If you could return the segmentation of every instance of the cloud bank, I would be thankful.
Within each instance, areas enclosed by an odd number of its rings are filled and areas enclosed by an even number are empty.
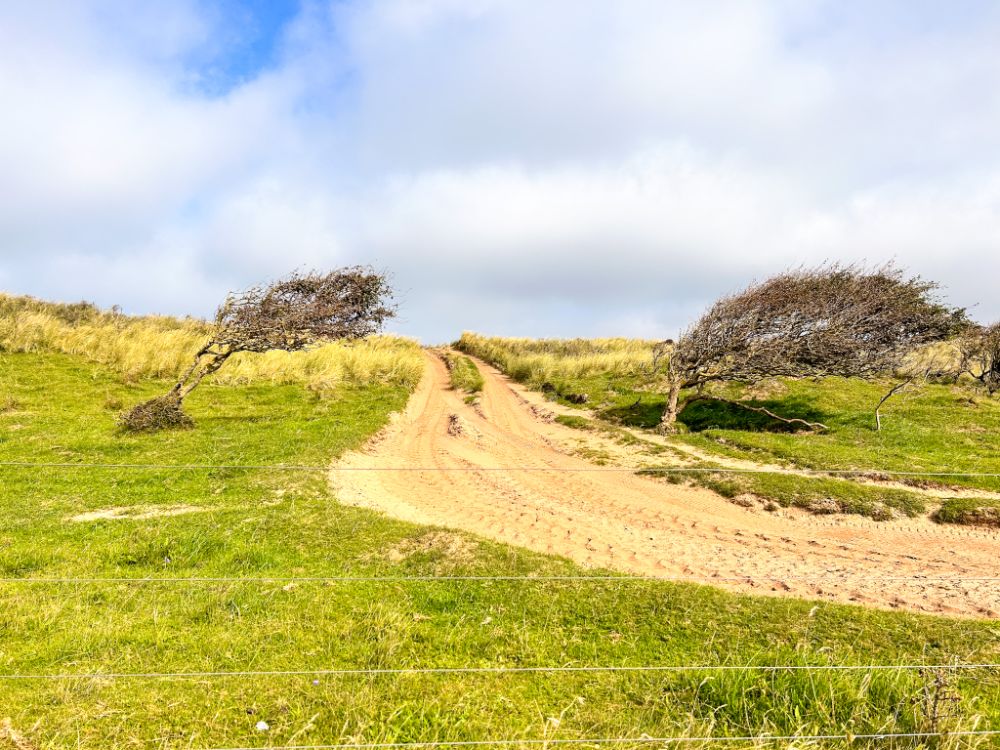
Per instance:
[[[673,335],[718,294],[788,266],[835,260],[898,263],[945,284],[949,298],[985,320],[1000,316],[1000,47],[1000,14],[989,4],[881,3],[875,8],[834,2],[631,2],[464,0],[305,3],[278,20],[235,3],[176,0],[135,4],[119,0],[8,4],[0,12],[0,287],[8,291],[121,305],[130,311],[208,314],[225,292],[295,268],[367,263],[392,271],[402,304],[397,329],[435,342],[453,338],[463,328],[513,335]]]

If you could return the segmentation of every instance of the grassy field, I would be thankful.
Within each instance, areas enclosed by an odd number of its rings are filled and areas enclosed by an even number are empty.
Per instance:
[[[0,718],[0,748],[254,748],[346,742],[409,742],[503,738],[519,740],[669,736],[901,732],[1000,726],[1000,674],[995,670],[956,673],[948,687],[962,697],[953,718],[936,717],[921,698],[935,678],[912,670],[556,673],[320,675],[313,670],[485,666],[898,664],[1000,661],[1000,634],[995,623],[949,620],[798,601],[732,595],[702,586],[643,581],[264,581],[260,577],[574,574],[583,572],[567,562],[453,533],[406,524],[335,502],[324,472],[229,469],[36,468],[0,466]],[[322,465],[376,431],[405,400],[407,389],[399,384],[344,385],[319,392],[288,383],[208,384],[192,394],[188,405],[197,427],[155,435],[122,435],[114,428],[117,410],[163,390],[169,381],[131,376],[120,369],[59,352],[0,352],[0,462]],[[988,739],[820,741],[818,747],[986,747]],[[304,670],[287,675],[13,679],[12,675],[63,675]],[[238,582],[31,582],[43,578],[183,578],[252,577]]]
[[[718,395],[764,407],[782,415],[823,422],[831,429],[818,434],[790,432],[787,425],[719,401],[696,401],[680,417],[682,431],[670,440],[724,458],[779,464],[815,470],[861,470],[1000,473],[1000,444],[994,439],[1000,428],[1000,398],[990,398],[965,384],[913,386],[891,399],[883,409],[883,430],[875,432],[873,411],[888,384],[838,379],[818,380],[781,380],[750,388],[733,385],[719,390]],[[602,421],[652,431],[658,423],[666,401],[651,375],[652,345],[638,340],[628,349],[635,359],[626,367],[591,368],[586,354],[578,364],[576,351],[586,351],[580,342],[537,341],[532,352],[545,366],[508,369],[511,363],[528,363],[524,340],[489,338],[464,333],[457,346],[465,352],[486,359],[529,387],[542,390],[545,383],[552,383],[551,396],[569,407],[577,405],[564,394],[587,394],[586,406]],[[777,474],[745,475],[693,475],[673,477],[704,484],[732,498],[748,492],[781,504],[807,508],[828,506],[827,500],[833,500],[841,510],[883,518],[895,514],[914,515],[930,511],[926,498],[903,489],[876,487],[836,478],[810,478]],[[949,485],[1000,492],[1000,477],[928,477],[909,480],[916,484]],[[969,522],[983,513],[945,513],[939,514],[940,521]],[[646,371],[638,365],[644,351]]]

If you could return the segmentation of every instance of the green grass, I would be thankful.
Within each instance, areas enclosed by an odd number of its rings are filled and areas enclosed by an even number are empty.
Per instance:
[[[903,490],[865,485],[837,478],[811,478],[775,473],[741,473],[689,472],[680,471],[662,475],[666,480],[674,483],[685,482],[706,487],[732,500],[742,495],[753,495],[773,502],[782,507],[796,507],[819,514],[834,513],[858,514],[881,520],[902,516],[914,517],[926,512],[926,503],[920,495]],[[644,472],[655,476],[657,471]]]
[[[449,371],[451,387],[456,390],[463,391],[470,395],[475,395],[482,391],[484,384],[484,379],[476,366],[470,358],[444,349],[442,355]]]
[[[924,498],[916,493],[900,489],[867,485],[834,477],[805,477],[776,473],[740,473],[685,471],[674,468],[670,471],[643,470],[643,474],[659,477],[669,482],[693,484],[709,488],[727,498],[735,499],[742,495],[754,495],[779,507],[796,507],[818,513],[836,512],[858,514],[878,519],[906,516],[912,517],[924,513],[927,508]],[[641,445],[650,456],[649,465],[663,464],[655,457],[678,450],[634,437],[632,433],[605,421],[576,415],[557,415],[555,421],[571,428],[602,433],[624,444]],[[600,463],[608,463],[610,456],[591,455]],[[710,468],[720,464],[712,462],[700,462],[698,468]],[[960,522],[949,518],[946,522]]]
[[[785,599],[756,598],[670,582],[426,582],[46,583],[6,580],[0,584],[0,674],[272,670],[397,667],[706,664],[894,664],[1000,660],[1000,629],[992,622],[942,619]],[[605,737],[649,735],[723,735],[926,730],[932,723],[914,701],[929,679],[911,671],[691,673],[630,673],[447,675],[212,677],[0,681],[0,712],[37,748],[209,748],[348,742]],[[462,545],[442,547],[428,529],[336,503],[323,472],[243,470],[28,469],[0,466],[0,575],[6,579],[68,577],[529,575],[581,573],[569,562],[461,535]],[[154,435],[121,435],[113,426],[117,410],[162,391],[164,381],[124,382],[118,374],[64,354],[0,355],[0,462],[326,465],[333,456],[358,445],[405,402],[406,392],[392,387],[343,388],[320,398],[297,386],[203,386],[187,404],[197,427]],[[1000,727],[1000,673],[982,670],[955,678],[962,709],[950,726]],[[202,512],[161,518],[73,521],[79,513],[123,506],[134,511],[190,505]],[[822,747],[918,748],[919,741],[820,743]],[[266,733],[253,729],[261,719],[271,726]]]
[[[899,394],[883,408],[884,422],[882,432],[875,432],[872,411],[886,385],[837,378],[819,382],[788,381],[778,384],[774,393],[753,402],[789,415],[820,419],[831,428],[826,434],[795,434],[770,427],[750,413],[734,415],[731,410],[705,402],[693,405],[685,418],[691,432],[680,439],[725,450],[735,454],[792,461],[799,466],[817,469],[857,469],[868,468],[903,471],[1000,473],[1000,446],[994,438],[1000,427],[1000,399],[984,397],[966,386],[928,385]],[[948,477],[947,483],[999,491],[1000,483],[996,478]]]
[[[757,396],[750,389],[734,386],[723,391],[727,398],[744,398],[748,404],[763,406],[782,415],[823,422],[831,429],[816,433],[790,431],[786,425],[720,401],[697,401],[680,416],[684,431],[675,440],[732,457],[768,462],[776,461],[814,470],[857,470],[1000,473],[1000,444],[994,439],[1000,428],[1000,398],[989,398],[964,385],[926,385],[901,393],[883,407],[883,430],[877,433],[872,412],[887,384],[835,378],[821,381],[779,381],[763,388],[771,393]],[[600,415],[629,425],[650,429],[657,424],[663,403],[662,397],[635,392],[633,400],[642,399],[633,410],[612,405],[601,410]],[[951,477],[935,480],[931,482],[1000,491],[1000,480],[994,477]],[[628,401],[632,393],[617,400]]]
[[[996,527],[1000,527],[1000,501],[968,498],[952,498],[944,501],[934,515],[935,520],[946,523],[973,524]]]
[[[592,430],[596,429],[596,424],[594,420],[581,416],[560,414],[555,416],[554,421],[565,426],[575,429],[586,430]]]

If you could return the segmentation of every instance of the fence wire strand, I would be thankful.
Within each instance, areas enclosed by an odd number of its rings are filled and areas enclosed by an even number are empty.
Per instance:
[[[583,738],[505,739],[439,741],[351,743],[301,745],[269,745],[270,750],[384,750],[400,748],[472,747],[477,746],[562,745],[645,744],[718,743],[745,742],[762,743],[789,742],[809,742],[839,740],[845,741],[903,739],[922,739],[956,737],[981,737],[1000,736],[1000,730],[962,730],[947,732],[871,733],[863,734],[769,735],[721,736],[698,737],[692,736],[655,737]],[[260,747],[218,747],[207,750],[260,750]]]
[[[121,672],[0,674],[0,681],[31,680],[55,680],[188,679],[264,677],[293,677],[297,676],[322,677],[476,674],[608,673],[612,672],[627,673],[738,672],[754,671],[765,672],[896,671],[929,670],[999,670],[1000,663],[952,663],[948,664],[837,665],[662,665],[612,666],[442,667],[383,668],[352,669],[348,668],[320,669],[163,672]]]
[[[112,469],[202,471],[227,470],[255,470],[321,472],[545,472],[572,473],[602,472],[685,473],[761,474],[784,473],[778,469],[693,466],[689,467],[668,466],[662,467],[589,466],[571,467],[540,466],[476,467],[439,467],[409,466],[387,467],[340,467],[333,465],[257,464],[182,464],[124,463],[34,462],[0,461],[0,467],[35,469]],[[923,471],[880,469],[829,469],[803,468],[794,470],[798,475],[809,476],[839,475],[850,476],[882,475],[904,477],[942,477],[1000,478],[1000,472]]]
[[[624,576],[552,575],[495,576],[483,575],[451,576],[447,575],[379,576],[240,576],[170,577],[0,577],[0,585],[15,584],[55,585],[128,584],[225,584],[248,583],[264,584],[273,583],[361,583],[394,584],[413,582],[432,583],[476,582],[595,583],[649,583],[710,582],[743,583],[789,581],[803,583],[844,582],[848,583],[894,581],[910,581],[916,583],[942,584],[968,582],[984,583],[1000,581],[1000,577],[924,576],[917,574],[905,576],[856,576],[830,573],[826,575],[793,576],[779,575],[727,576],[697,575],[673,576],[628,575]]]

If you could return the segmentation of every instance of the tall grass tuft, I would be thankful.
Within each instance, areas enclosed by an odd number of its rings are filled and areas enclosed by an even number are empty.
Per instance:
[[[209,334],[211,325],[199,319],[158,316],[128,316],[116,311],[103,311],[87,303],[68,305],[0,294],[0,350],[15,352],[36,352],[53,351],[76,355],[107,366],[132,380],[150,377],[171,378],[181,375]],[[355,342],[334,342],[296,353],[275,351],[262,354],[241,354],[234,356],[212,379],[212,383],[231,384],[259,382],[301,384],[317,390],[331,389],[340,385],[383,384],[413,388],[423,373],[423,360],[418,342],[399,336],[377,336]]]

